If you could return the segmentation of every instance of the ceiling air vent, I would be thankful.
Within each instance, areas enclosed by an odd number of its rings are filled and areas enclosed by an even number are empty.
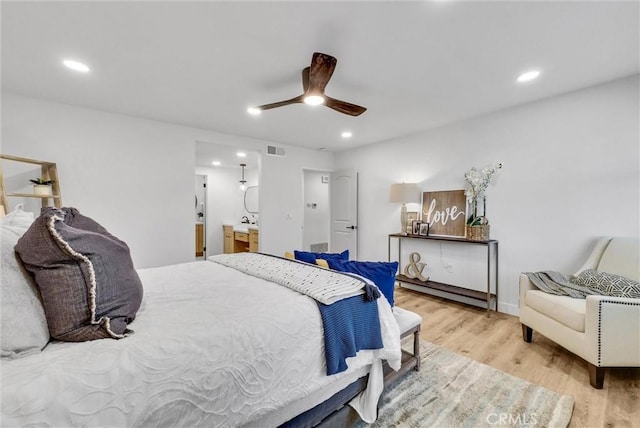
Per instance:
[[[284,148],[270,145],[267,145],[267,150],[266,154],[268,155],[275,156],[285,156],[285,152]]]

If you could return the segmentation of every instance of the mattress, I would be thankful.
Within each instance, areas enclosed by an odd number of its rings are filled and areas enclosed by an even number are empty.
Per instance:
[[[243,426],[276,426],[321,402],[386,359],[392,367],[400,367],[399,330],[386,299],[378,299],[384,348],[380,350],[360,351],[357,356],[348,359],[349,370],[326,377],[321,318],[315,301],[292,290],[208,261],[203,261],[148,269],[138,270],[146,294],[135,321],[130,326],[136,333],[122,340],[99,340],[81,343],[50,343],[42,353],[15,360],[2,362],[2,417],[0,425],[4,427],[35,425],[46,427],[77,426],[195,426],[220,427]],[[375,406],[378,397],[371,393],[361,397],[356,406]]]

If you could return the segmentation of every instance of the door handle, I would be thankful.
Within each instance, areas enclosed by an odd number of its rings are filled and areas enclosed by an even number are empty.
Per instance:
[[[357,229],[357,226],[351,225],[353,226],[347,226],[346,229],[349,229],[353,230]]]

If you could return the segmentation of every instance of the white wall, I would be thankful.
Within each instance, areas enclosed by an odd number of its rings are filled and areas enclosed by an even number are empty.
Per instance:
[[[499,162],[505,163],[488,192],[487,215],[491,222],[491,238],[500,240],[499,295],[501,310],[517,314],[518,276],[521,271],[556,270],[571,274],[584,261],[597,237],[603,235],[639,235],[639,129],[638,75],[606,84],[483,116],[413,136],[336,154],[336,168],[356,168],[359,172],[360,189],[359,258],[363,260],[385,260],[387,256],[387,234],[398,232],[400,206],[388,203],[389,185],[395,182],[419,182],[423,191],[465,189],[464,172],[472,166],[480,167]],[[469,251],[446,245],[436,247],[436,256],[426,261],[432,278],[443,282],[460,280],[452,278],[465,270]],[[484,276],[471,273],[464,282],[477,288],[486,282]],[[410,211],[419,207],[409,206]]]
[[[77,207],[80,211],[96,219],[114,234],[129,244],[136,267],[150,267],[193,260],[195,245],[193,217],[193,188],[195,169],[195,141],[222,142],[262,153],[267,142],[209,131],[93,110],[3,93],[2,98],[2,153],[58,162],[64,205]],[[288,154],[284,158],[263,156],[260,181],[261,205],[261,251],[279,253],[302,245],[302,168],[332,170],[333,154],[282,145]]]
[[[285,157],[269,156],[262,156],[261,162],[260,189],[260,251],[281,255],[286,251],[302,248],[303,243],[302,235],[304,218],[302,197],[303,193],[303,169],[333,170],[333,154],[322,151],[311,151],[294,147],[287,147]],[[265,216],[269,212],[269,227],[267,227]],[[263,247],[263,242],[269,245]]]
[[[186,131],[176,126],[6,94],[2,96],[2,153],[57,162],[64,206],[72,206],[99,222],[111,232],[129,244],[136,267],[159,265],[194,260],[193,185],[194,146]]]

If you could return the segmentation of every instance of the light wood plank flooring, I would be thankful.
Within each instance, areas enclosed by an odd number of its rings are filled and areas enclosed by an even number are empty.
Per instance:
[[[517,317],[505,314],[492,312],[488,319],[485,310],[406,289],[396,288],[395,299],[396,305],[420,314],[423,318],[421,339],[431,342],[525,380],[545,387],[556,392],[573,396],[575,400],[573,415],[569,426],[577,428],[590,427],[640,427],[640,369],[606,369],[604,388],[600,390],[590,387],[586,362],[543,336],[534,332],[532,344],[528,344],[522,340],[521,326]]]

